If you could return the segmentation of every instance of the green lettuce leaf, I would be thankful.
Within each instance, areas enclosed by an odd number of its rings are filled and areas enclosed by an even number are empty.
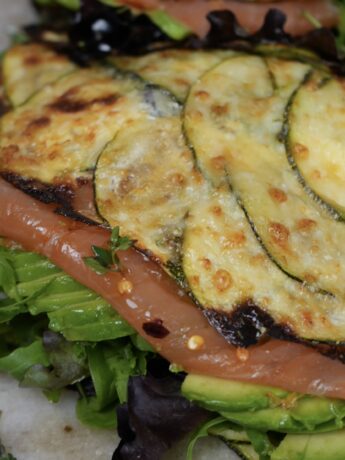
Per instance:
[[[216,417],[204,423],[193,432],[189,440],[187,451],[186,460],[193,460],[193,451],[196,444],[199,439],[210,436],[210,430],[220,425],[223,425],[226,419],[222,417]]]
[[[21,386],[41,388],[48,399],[53,402],[58,402],[62,388],[72,385],[78,388],[81,397],[77,405],[77,415],[82,422],[100,427],[114,427],[116,423],[115,406],[127,400],[127,383],[130,376],[144,374],[146,370],[146,359],[152,349],[112,307],[95,293],[74,280],[45,258],[37,254],[14,249],[0,247],[0,289],[5,293],[0,300],[0,370],[8,373],[20,381]],[[82,383],[86,379],[91,379],[92,391],[85,396]]]
[[[85,399],[87,398],[82,398],[77,402],[76,411],[77,416],[80,421],[85,424],[96,428],[113,429],[117,428],[117,422],[116,415],[115,404],[112,404],[105,408],[100,410],[98,404],[97,400],[93,398]]]
[[[274,451],[274,447],[270,441],[267,434],[256,430],[246,430],[248,437],[254,448],[257,453],[259,454],[260,460],[270,460],[272,452]]]
[[[46,331],[43,336],[43,345],[48,357],[50,365],[49,368],[39,365],[32,366],[26,373],[21,383],[22,386],[39,387],[48,390],[58,390],[80,381],[88,375],[87,356],[84,344],[77,342],[68,342],[60,335],[50,331]]]
[[[15,378],[21,381],[24,377],[26,373],[32,366],[37,365],[47,366],[50,364],[48,356],[43,345],[42,340],[38,339],[30,345],[25,347],[19,347],[7,356],[0,358],[0,371],[5,372],[11,375]]]

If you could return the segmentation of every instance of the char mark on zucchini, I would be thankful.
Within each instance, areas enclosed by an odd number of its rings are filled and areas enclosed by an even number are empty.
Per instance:
[[[311,342],[300,340],[291,329],[289,325],[275,322],[274,318],[261,307],[255,303],[251,298],[241,304],[235,307],[231,313],[226,313],[213,310],[205,310],[204,313],[211,325],[217,329],[226,340],[235,346],[245,348],[259,343],[271,337],[278,339],[304,343],[311,345]]]
[[[74,209],[67,207],[58,207],[54,212],[65,217],[67,217],[75,221],[83,223],[89,225],[93,226],[95,225],[99,225],[99,222],[85,216],[79,212],[74,210]]]
[[[52,203],[57,204],[65,208],[70,208],[75,194],[72,187],[66,184],[46,184],[38,180],[24,177],[12,172],[1,171],[0,176],[13,185],[34,198],[44,203],[48,204]]]
[[[97,104],[106,106],[115,105],[120,96],[120,95],[115,93],[106,95],[89,100],[84,100],[73,97],[77,91],[77,88],[73,88],[64,94],[55,101],[49,104],[49,108],[55,111],[68,114],[71,113],[83,112],[92,106]]]
[[[57,205],[56,213],[80,222],[90,225],[99,225],[99,218],[95,210],[90,208],[87,212],[80,208],[78,201],[81,196],[85,194],[87,188],[91,187],[90,181],[85,179],[77,181],[77,183],[72,185],[63,183],[57,184],[46,184],[34,179],[25,178],[17,174],[3,171],[0,176],[17,188],[43,203]]]
[[[298,343],[315,348],[322,354],[345,363],[345,343],[330,343],[311,340],[304,340],[300,337],[298,337],[288,324],[277,323],[270,314],[266,312],[263,308],[257,305],[249,298],[247,301],[242,304],[237,306],[231,313],[222,312],[210,309],[204,310],[204,314],[212,326],[230,343],[235,346],[242,348],[246,348],[259,343],[272,337],[273,338]]]
[[[267,336],[274,324],[273,318],[263,310],[250,299],[249,299],[242,304],[235,307],[231,313],[221,312],[215,310],[209,309],[204,310],[204,313],[210,323],[227,341],[236,346],[245,348],[256,344]]]

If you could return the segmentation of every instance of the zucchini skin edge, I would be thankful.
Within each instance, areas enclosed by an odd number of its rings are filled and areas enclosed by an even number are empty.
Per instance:
[[[248,299],[229,314],[210,309],[203,309],[203,313],[213,327],[230,343],[235,346],[242,348],[247,348],[271,337],[280,340],[288,341],[300,344],[314,348],[320,353],[332,359],[335,359],[345,363],[345,342],[318,341],[305,339],[296,335],[288,325],[275,322],[273,318],[259,306],[254,303],[251,299]]]
[[[296,162],[292,150],[292,145],[290,133],[291,133],[291,111],[295,98],[302,86],[310,81],[314,73],[314,69],[312,69],[306,76],[297,89],[293,93],[289,100],[284,112],[284,119],[282,129],[279,135],[279,140],[284,143],[287,159],[299,182],[303,187],[308,195],[325,210],[329,213],[330,217],[337,221],[345,222],[345,214],[342,214],[330,204],[323,200],[308,184]],[[330,75],[322,79],[320,87],[324,84],[332,77]]]

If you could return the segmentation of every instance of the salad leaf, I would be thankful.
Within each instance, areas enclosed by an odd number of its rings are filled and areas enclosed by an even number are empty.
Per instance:
[[[194,429],[209,417],[209,413],[189,402],[180,394],[181,380],[181,375],[171,374],[160,378],[152,375],[133,377],[129,379],[128,392],[128,403],[117,408],[119,434],[122,439],[119,446],[114,453],[113,460],[130,460],[137,458],[144,460],[159,460],[163,454],[178,440]]]
[[[136,357],[133,353],[130,344],[125,345],[118,341],[111,344],[101,344],[96,347],[89,347],[88,352],[88,360],[90,369],[90,373],[94,384],[99,409],[105,407],[118,396],[121,403],[127,400],[127,384],[129,376],[133,374],[136,370]]]
[[[5,261],[13,272],[12,279],[8,293],[11,298],[0,299],[0,321],[6,321],[21,313],[29,310],[32,315],[48,314],[49,321],[49,328],[55,332],[61,333],[67,340],[78,341],[90,341],[95,342],[133,335],[135,331],[118,314],[110,305],[96,294],[83,286],[64,273],[48,260],[36,254],[4,248],[0,248],[0,262]],[[12,299],[14,298],[22,299],[16,304]],[[0,280],[0,288],[7,280]]]
[[[87,351],[89,368],[95,393],[92,397],[87,397],[84,393],[77,406],[77,414],[81,421],[98,427],[109,428],[116,426],[116,416],[115,403],[124,403],[127,399],[127,393],[128,379],[133,375],[140,375],[146,373],[146,357],[147,353],[135,350],[131,344],[123,340],[101,343],[94,346],[88,346]]]
[[[141,350],[139,351],[154,352],[154,350],[150,344],[143,338],[138,334],[135,334],[131,336],[131,340],[136,349]]]
[[[16,316],[21,313],[24,313],[26,310],[25,304],[24,306],[22,302],[13,302],[10,300],[5,298],[5,299],[0,300],[0,323],[6,323]]]
[[[193,450],[198,440],[204,437],[207,437],[211,434],[209,433],[210,429],[215,428],[220,425],[223,425],[226,420],[225,418],[221,417],[217,417],[210,420],[209,420],[205,423],[204,423],[199,427],[197,429],[191,436],[188,445],[186,460],[193,460]]]
[[[95,300],[65,307],[48,314],[50,322],[49,326],[51,330],[62,333],[67,340],[76,341],[84,341],[97,342],[103,340],[109,340],[129,336],[134,333],[133,328],[115,312],[116,311],[99,298]]]
[[[146,361],[152,350],[118,314],[111,306],[96,294],[75,281],[46,259],[36,254],[14,249],[0,247],[0,262],[3,262],[4,274],[0,279],[0,291],[6,285],[7,292],[0,301],[0,318],[7,316],[3,312],[12,309],[6,322],[0,323],[0,370],[9,373],[20,381],[21,385],[41,388],[48,399],[53,402],[58,401],[62,389],[66,387],[78,387],[81,397],[77,405],[77,414],[82,422],[99,427],[114,427],[116,423],[116,414],[115,407],[120,401],[125,403],[127,395],[127,383],[130,376],[146,373]],[[127,246],[127,242],[120,239],[119,234],[113,236],[113,243],[121,247]],[[20,309],[12,307],[20,303]]]
[[[267,434],[256,430],[246,430],[248,437],[252,444],[255,450],[259,455],[261,460],[270,460],[274,447],[270,441]]]
[[[86,399],[82,398],[77,402],[76,411],[77,416],[80,421],[85,424],[96,428],[115,429],[117,425],[116,412],[114,403],[102,409],[99,409],[99,405],[97,399],[93,398]]]
[[[18,380],[22,380],[27,372],[32,366],[37,365],[47,366],[50,364],[48,356],[41,340],[37,338],[31,345],[17,348],[7,356],[0,358],[0,370],[11,375]]]
[[[49,359],[50,367],[48,368],[41,365],[37,365],[30,368],[26,373],[21,383],[22,386],[39,387],[48,390],[52,390],[61,389],[82,379],[88,374],[86,350],[84,345],[78,342],[74,343],[68,342],[60,335],[50,331],[46,331],[43,336],[43,345]]]
[[[0,285],[3,292],[8,296],[13,296],[16,301],[20,300],[19,292],[18,294],[16,287],[17,282],[15,272],[10,262],[5,255],[0,252]]]

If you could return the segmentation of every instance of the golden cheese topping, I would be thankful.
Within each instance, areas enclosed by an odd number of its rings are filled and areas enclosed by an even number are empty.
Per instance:
[[[153,89],[150,97],[155,99],[156,115],[148,113],[122,129],[101,155],[97,165],[95,181],[97,206],[100,213],[112,227],[120,225],[121,231],[135,240],[137,247],[150,252],[157,259],[165,264],[169,262],[176,263],[180,257],[180,247],[185,225],[185,217],[192,203],[197,200],[201,192],[203,179],[195,169],[193,157],[185,143],[181,127],[180,108],[169,95],[158,89]]]
[[[291,104],[288,117],[289,132],[287,141],[290,157],[308,186],[323,200],[338,211],[345,218],[345,138],[344,134],[345,126],[345,88],[342,79],[326,77],[322,72],[314,72],[299,89]]]
[[[284,118],[289,101],[311,70],[309,65],[272,58],[263,59],[252,55],[236,55],[219,63],[227,53],[166,51],[139,58],[116,58],[125,67],[156,83],[169,87],[182,101],[193,83],[184,108],[171,94],[138,78],[134,74],[102,68],[80,69],[68,73],[54,82],[48,79],[39,91],[24,104],[4,116],[1,122],[0,169],[47,183],[72,182],[95,173],[96,202],[100,213],[112,227],[120,226],[121,232],[136,241],[136,246],[145,251],[186,284],[202,307],[229,317],[242,305],[255,305],[293,333],[304,339],[342,341],[345,333],[344,285],[345,271],[344,225],[309,195],[288,161],[284,144]],[[186,337],[186,347],[194,351],[203,348],[203,336],[194,335]],[[124,276],[117,285],[118,294],[127,296],[134,288]],[[239,352],[239,361],[248,358]],[[184,81],[177,82],[177,76],[184,76]]]
[[[32,44],[18,45],[11,48],[5,54],[2,65],[4,83],[7,95],[13,106],[18,106],[27,101],[30,97],[44,86],[55,81],[64,75],[76,69],[76,66],[66,57],[53,51],[43,45],[30,43]]]
[[[186,132],[195,149],[198,161],[205,175],[216,184],[229,182],[245,211],[254,231],[272,258],[284,271],[314,288],[331,292],[344,298],[345,260],[345,227],[343,223],[335,221],[327,211],[310,197],[298,180],[287,159],[284,144],[280,138],[285,108],[292,94],[304,78],[310,67],[300,63],[269,59],[267,65],[261,58],[253,56],[241,56],[227,60],[209,72],[193,86],[185,109],[185,122]]]
[[[345,331],[345,301],[310,291],[308,287],[286,276],[272,261],[257,240],[247,220],[244,212],[238,204],[235,195],[224,186],[218,189],[212,189],[199,200],[190,211],[187,219],[182,251],[183,255],[183,269],[193,293],[203,307],[226,315],[231,325],[231,314],[239,307],[248,303],[259,307],[273,318],[277,323],[286,327],[301,338],[321,340],[343,340]]]
[[[97,158],[105,146],[115,135],[119,128],[139,115],[142,102],[141,84],[134,78],[113,75],[108,71],[98,68],[78,70],[62,78],[53,84],[47,85],[24,105],[7,114],[1,121],[0,160],[0,170],[13,172],[22,176],[39,180],[48,183],[73,180],[86,174],[95,166]]]
[[[191,85],[207,70],[215,65],[225,58],[235,54],[234,52],[229,50],[223,51],[219,50],[215,51],[164,50],[137,57],[133,57],[121,56],[112,58],[111,62],[121,69],[135,72],[143,78],[153,83],[166,88],[173,93],[178,100],[184,101]]]

